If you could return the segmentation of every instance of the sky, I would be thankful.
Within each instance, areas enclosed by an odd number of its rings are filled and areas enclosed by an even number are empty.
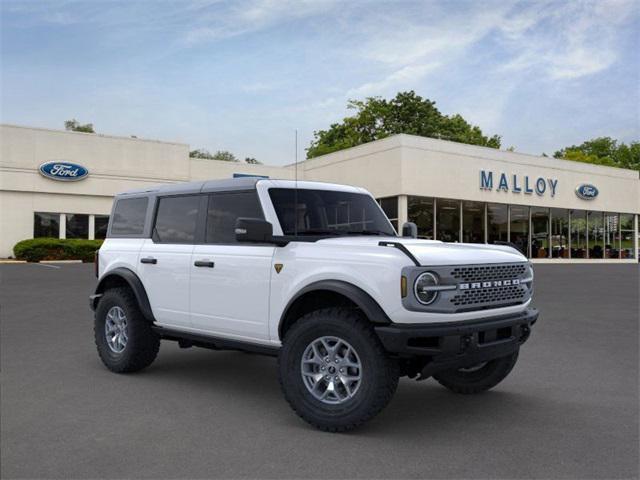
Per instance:
[[[562,1],[351,1],[347,2],[292,0],[204,1],[72,1],[0,0],[1,96],[1,122],[62,130],[67,119],[93,123],[98,133],[189,143],[192,149],[229,150],[239,158],[254,157],[267,164],[289,164],[295,160],[294,133],[298,129],[300,160],[314,133],[351,114],[346,101],[372,96],[393,97],[399,91],[411,90],[434,101],[443,114],[460,114],[488,135],[501,134],[503,147],[530,154],[549,153],[597,136],[609,136],[627,142],[640,139],[640,0]]]

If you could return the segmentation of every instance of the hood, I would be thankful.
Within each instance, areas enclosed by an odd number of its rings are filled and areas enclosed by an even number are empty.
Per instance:
[[[389,242],[395,242],[403,244],[419,262],[422,266],[483,264],[500,263],[527,262],[527,258],[514,248],[508,246],[498,245],[455,243],[444,243],[440,241],[393,237],[371,236],[356,236],[350,237],[327,238],[319,241],[319,243],[329,243],[336,245],[388,248],[390,247],[378,247],[378,243],[382,241]]]

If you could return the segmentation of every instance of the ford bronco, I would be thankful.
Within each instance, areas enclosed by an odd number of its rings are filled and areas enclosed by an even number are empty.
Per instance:
[[[312,426],[329,431],[344,431],[359,426],[379,413],[390,401],[402,375],[421,380],[431,377],[454,393],[473,394],[493,388],[510,373],[539,313],[530,306],[533,289],[533,268],[524,256],[509,245],[461,244],[417,239],[415,225],[405,224],[400,237],[371,194],[360,188],[325,183],[249,178],[242,178],[169,185],[116,195],[106,239],[96,255],[97,287],[89,302],[95,313],[95,341],[99,356],[108,369],[120,373],[139,371],[153,363],[162,340],[175,341],[181,346],[240,350],[278,356],[278,375],[284,396],[295,412]]]

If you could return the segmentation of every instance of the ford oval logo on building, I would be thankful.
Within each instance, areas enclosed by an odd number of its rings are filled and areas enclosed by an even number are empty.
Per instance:
[[[590,184],[581,184],[576,189],[576,195],[581,198],[585,200],[592,200],[596,198],[599,192],[597,188]]]
[[[53,180],[64,181],[78,181],[83,179],[88,176],[89,173],[87,169],[81,165],[70,162],[62,161],[51,161],[40,165],[39,170],[42,175]]]

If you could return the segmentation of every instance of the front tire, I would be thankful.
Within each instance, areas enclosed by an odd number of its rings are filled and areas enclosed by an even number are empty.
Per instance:
[[[370,325],[357,310],[345,308],[329,308],[312,312],[300,318],[287,332],[280,352],[278,365],[280,384],[286,399],[295,412],[308,423],[321,430],[333,432],[342,432],[358,427],[375,416],[389,403],[398,385],[399,373],[397,363],[388,357]]]
[[[519,351],[517,351],[510,355],[492,360],[473,367],[454,370],[448,370],[432,375],[441,385],[456,393],[465,394],[474,394],[483,392],[494,387],[504,380],[514,367],[517,360]]]
[[[110,370],[117,373],[126,373],[138,371],[150,365],[155,359],[158,353],[160,344],[160,338],[152,329],[150,324],[144,317],[131,290],[127,288],[114,288],[106,291],[99,302],[95,313],[94,330],[95,343],[100,357],[105,366]]]

